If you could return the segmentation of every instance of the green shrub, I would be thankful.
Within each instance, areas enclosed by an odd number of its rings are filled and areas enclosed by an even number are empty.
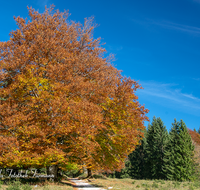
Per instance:
[[[152,187],[154,188],[158,188],[159,186],[157,183],[153,182]]]
[[[136,181],[133,181],[132,184],[135,184]]]
[[[148,184],[144,183],[142,183],[142,187],[148,187]]]
[[[21,185],[20,181],[16,180],[18,181],[15,181],[9,185],[6,189],[7,190],[21,190],[20,185]]]
[[[32,187],[28,184],[24,184],[26,185],[22,185],[22,190],[32,190]]]

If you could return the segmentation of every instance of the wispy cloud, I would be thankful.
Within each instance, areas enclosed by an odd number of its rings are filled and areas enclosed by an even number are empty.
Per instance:
[[[180,24],[178,23],[173,22],[166,20],[155,20],[151,19],[147,18],[149,19],[139,20],[131,19],[131,21],[137,24],[143,25],[145,28],[146,26],[148,30],[149,28],[149,26],[152,25],[156,25],[163,28],[171,30],[176,30],[174,31],[182,32],[194,35],[196,35],[194,34],[199,35],[200,33],[200,27],[193,26]],[[196,1],[200,3],[200,0],[196,0]]]
[[[192,94],[183,93],[181,90],[182,89],[179,89],[177,84],[165,84],[149,81],[151,82],[141,82],[141,86],[142,85],[144,89],[137,92],[138,96],[145,96],[145,99],[149,101],[161,104],[164,106],[165,106],[177,109],[184,111],[187,110],[187,111],[191,110],[200,112],[200,98],[196,97]]]
[[[198,27],[191,26],[187,25],[184,25],[172,22],[167,21],[163,21],[155,22],[157,21],[152,21],[152,24],[154,24],[162,27],[165,28],[173,30],[175,30],[188,33],[193,34],[200,34],[200,28]],[[199,1],[200,3],[200,0]]]
[[[200,101],[200,99],[199,99],[195,97],[191,94],[181,94],[184,96],[190,99],[191,99],[195,100]]]

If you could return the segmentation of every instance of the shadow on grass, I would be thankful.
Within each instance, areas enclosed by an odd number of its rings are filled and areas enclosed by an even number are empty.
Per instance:
[[[59,184],[71,186],[73,187],[73,184],[69,181],[63,181],[65,182],[62,181],[60,182],[59,183]]]
[[[90,184],[95,187],[93,188],[100,187],[102,188],[103,187],[106,188],[102,185],[99,185],[94,183]]]
[[[97,184],[91,180],[88,180],[89,183],[91,183],[91,185],[97,187],[101,187],[102,189],[102,187],[106,188],[102,185]],[[106,180],[105,178],[104,180]]]

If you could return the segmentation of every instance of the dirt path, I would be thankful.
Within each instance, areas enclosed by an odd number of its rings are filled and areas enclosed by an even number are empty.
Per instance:
[[[97,187],[95,187],[92,185],[82,180],[77,179],[73,178],[75,179],[69,179],[72,183],[74,188],[77,190],[105,190],[105,189]]]

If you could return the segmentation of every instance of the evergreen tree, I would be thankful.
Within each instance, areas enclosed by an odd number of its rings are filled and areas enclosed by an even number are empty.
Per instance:
[[[130,176],[135,179],[145,179],[147,175],[146,172],[146,157],[147,159],[146,147],[147,143],[146,142],[146,135],[147,131],[145,129],[144,133],[144,137],[141,141],[141,144],[137,146],[137,148],[128,156],[129,160],[129,162],[127,164],[129,167],[128,171]]]
[[[194,176],[194,170],[193,155],[194,147],[192,144],[191,136],[189,134],[187,128],[185,124],[182,120],[179,122],[175,121],[177,120],[175,118],[173,125],[172,123],[172,128],[170,132],[170,140],[169,142],[166,150],[164,159],[165,163],[164,170],[166,174],[167,179],[179,181],[192,180]]]
[[[147,153],[147,163],[146,167],[147,173],[147,178],[152,179],[165,179],[166,177],[164,170],[163,171],[164,162],[163,157],[164,159],[164,154],[169,138],[168,132],[161,118],[156,118],[155,115],[151,124],[149,124],[147,134],[147,145],[146,149]]]

